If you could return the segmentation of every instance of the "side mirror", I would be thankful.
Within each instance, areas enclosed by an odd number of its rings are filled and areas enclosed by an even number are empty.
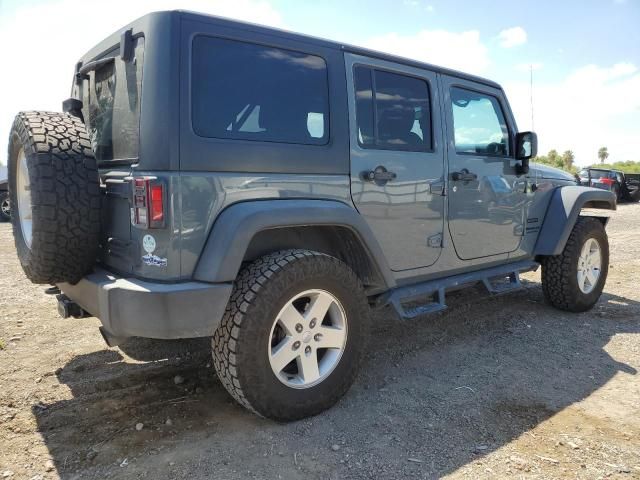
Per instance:
[[[525,132],[521,132],[516,135],[516,159],[521,160],[521,163],[516,166],[517,174],[526,174],[529,170],[529,160],[537,155],[537,137],[536,133],[529,131]]]

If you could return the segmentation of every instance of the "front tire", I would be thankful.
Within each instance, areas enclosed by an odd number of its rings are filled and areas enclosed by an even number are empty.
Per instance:
[[[287,250],[273,253],[256,260],[241,271],[222,321],[211,341],[214,365],[222,384],[238,403],[259,415],[279,421],[290,421],[315,415],[332,406],[344,395],[354,381],[365,353],[369,329],[369,306],[361,283],[353,271],[338,259],[321,253],[305,250]]]
[[[575,225],[562,253],[556,256],[545,257],[542,261],[542,286],[545,299],[553,306],[562,310],[574,312],[582,312],[591,309],[597,302],[603,290],[607,278],[609,261],[609,247],[607,235],[602,222],[595,218],[585,217],[579,217]]]

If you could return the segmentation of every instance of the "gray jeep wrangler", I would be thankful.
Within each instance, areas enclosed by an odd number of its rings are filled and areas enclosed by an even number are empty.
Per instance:
[[[353,382],[366,349],[371,309],[391,305],[403,320],[446,309],[446,292],[481,283],[493,294],[520,287],[519,273],[542,268],[542,287],[549,304],[572,313],[587,310],[599,300],[607,275],[609,255],[605,215],[583,216],[583,208],[616,209],[612,192],[578,186],[571,175],[528,162],[538,149],[534,132],[519,132],[503,89],[493,81],[410,60],[310,37],[194,13],[176,11],[149,14],[124,27],[82,56],[75,67],[70,98],[63,102],[64,113],[26,111],[16,116],[10,136],[9,175],[15,245],[24,271],[33,282],[54,285],[62,316],[96,316],[109,346],[133,336],[167,339],[211,336],[214,365],[223,385],[240,404],[260,415],[282,421],[314,415],[336,403]]]

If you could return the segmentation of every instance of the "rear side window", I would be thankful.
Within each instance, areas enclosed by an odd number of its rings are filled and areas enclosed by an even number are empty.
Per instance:
[[[495,97],[460,88],[453,87],[451,91],[451,97],[454,126],[456,152],[479,155],[504,156],[509,155],[508,138],[508,130],[505,118],[499,103]]]
[[[356,116],[359,144],[366,148],[374,148],[415,151],[426,151],[432,149],[432,137],[429,87],[426,81],[419,78],[358,66],[354,70],[354,81],[356,93]]]
[[[318,145],[327,144],[329,136],[329,115],[327,69],[326,62],[321,57],[304,53],[214,37],[198,36],[193,40],[192,74],[192,122],[195,133],[203,137]]]

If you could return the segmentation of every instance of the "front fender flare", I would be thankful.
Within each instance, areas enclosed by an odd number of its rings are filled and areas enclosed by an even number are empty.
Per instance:
[[[217,218],[212,228],[194,272],[194,280],[214,283],[235,281],[248,247],[253,237],[260,231],[277,228],[299,226],[337,226],[349,228],[360,240],[373,264],[377,269],[387,288],[395,287],[395,281],[381,248],[367,223],[355,209],[341,202],[328,200],[307,200],[265,200],[241,202],[227,207]]]
[[[576,186],[563,186],[555,189],[552,195],[539,236],[534,249],[534,255],[557,255],[561,254],[576,222],[582,208],[591,208],[616,210],[616,196],[611,192],[595,188]]]

